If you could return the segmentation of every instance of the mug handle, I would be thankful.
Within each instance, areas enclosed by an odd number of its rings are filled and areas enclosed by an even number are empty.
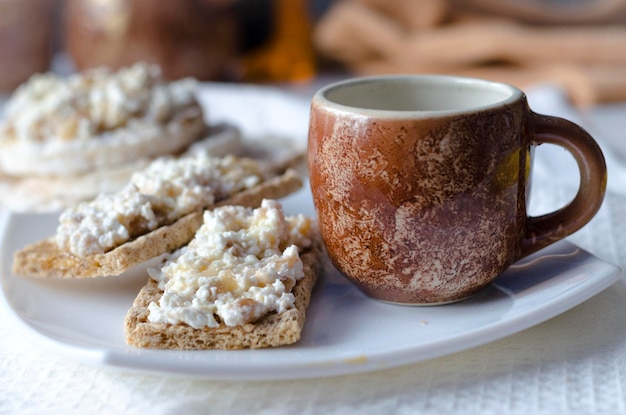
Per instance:
[[[598,144],[584,129],[572,122],[561,118],[532,113],[532,122],[535,133],[535,138],[531,144],[549,143],[562,147],[571,153],[577,163],[580,174],[580,184],[575,198],[567,205],[554,212],[536,217],[528,217],[526,228],[520,245],[521,249],[521,257],[529,255],[577,231],[592,219],[602,204],[607,186],[607,171],[604,157]]]

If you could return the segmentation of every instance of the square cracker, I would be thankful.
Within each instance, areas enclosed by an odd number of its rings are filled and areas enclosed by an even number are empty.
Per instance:
[[[301,254],[305,276],[296,283],[292,291],[295,297],[295,307],[279,314],[269,313],[256,322],[234,327],[227,326],[222,323],[217,327],[196,329],[186,324],[152,323],[148,321],[148,306],[152,301],[158,302],[163,293],[157,286],[156,282],[150,278],[147,284],[142,288],[128,312],[124,322],[126,341],[129,345],[141,348],[186,350],[263,348],[289,345],[299,341],[306,317],[306,312],[314,286],[321,268],[319,249],[316,248]]]
[[[170,225],[160,227],[133,240],[129,241],[106,253],[81,257],[60,249],[53,237],[28,245],[14,254],[13,271],[16,275],[43,278],[88,278],[119,275],[131,268],[151,259],[179,248],[190,241],[203,222],[203,212],[199,210],[182,217]],[[302,186],[302,180],[294,170],[288,169],[284,174],[269,179],[250,189],[245,190],[217,203],[216,206],[229,205],[239,205],[249,207],[258,207],[263,199],[276,199],[294,192]]]

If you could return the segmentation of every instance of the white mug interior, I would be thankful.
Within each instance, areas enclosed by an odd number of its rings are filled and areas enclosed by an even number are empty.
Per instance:
[[[340,110],[365,113],[374,112],[379,116],[381,112],[398,113],[423,113],[444,112],[448,113],[465,112],[496,107],[518,100],[524,95],[520,90],[510,85],[478,79],[443,75],[389,75],[360,78],[337,82],[321,89],[316,98],[324,101],[325,106]]]

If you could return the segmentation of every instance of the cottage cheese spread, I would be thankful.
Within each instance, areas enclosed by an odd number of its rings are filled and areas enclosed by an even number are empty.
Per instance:
[[[265,199],[260,208],[252,209],[236,206],[225,206],[204,213],[204,223],[190,244],[173,253],[161,270],[149,269],[150,275],[164,292],[158,303],[149,304],[149,321],[154,323],[187,324],[195,328],[216,327],[222,322],[229,327],[251,323],[270,312],[280,313],[294,306],[293,286],[304,276],[302,263],[298,249],[312,246],[313,220],[303,215],[286,217],[279,202]]]
[[[160,158],[155,160],[144,170],[133,174],[130,182],[120,192],[99,195],[96,199],[68,208],[61,214],[56,236],[57,244],[63,249],[81,257],[106,252],[133,238],[170,223],[195,210],[206,207],[235,193],[254,186],[267,178],[268,173],[262,165],[250,159],[242,159],[231,156],[220,158],[209,157],[204,152],[192,156],[177,158]]]
[[[6,173],[13,175],[41,174],[66,175],[131,161],[139,157],[153,157],[182,149],[198,137],[204,127],[202,111],[194,95],[195,81],[188,79],[169,83],[162,81],[159,67],[137,64],[114,72],[99,67],[64,79],[50,73],[35,75],[15,92],[6,105],[5,123],[0,126],[0,168]]]

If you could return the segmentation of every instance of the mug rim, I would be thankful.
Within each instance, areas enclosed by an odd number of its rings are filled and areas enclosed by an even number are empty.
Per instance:
[[[381,75],[353,77],[334,82],[320,88],[314,95],[312,99],[312,105],[319,104],[325,108],[340,112],[357,114],[370,117],[399,118],[425,118],[475,113],[510,105],[525,98],[525,92],[510,84],[479,78],[452,75],[430,74],[394,74],[392,75]],[[452,86],[471,85],[481,87],[494,92],[502,91],[509,95],[503,99],[486,104],[482,104],[463,108],[416,110],[404,110],[369,108],[361,106],[346,104],[334,101],[328,97],[329,92],[345,87],[361,85],[377,81],[397,81],[402,80],[432,85]]]

